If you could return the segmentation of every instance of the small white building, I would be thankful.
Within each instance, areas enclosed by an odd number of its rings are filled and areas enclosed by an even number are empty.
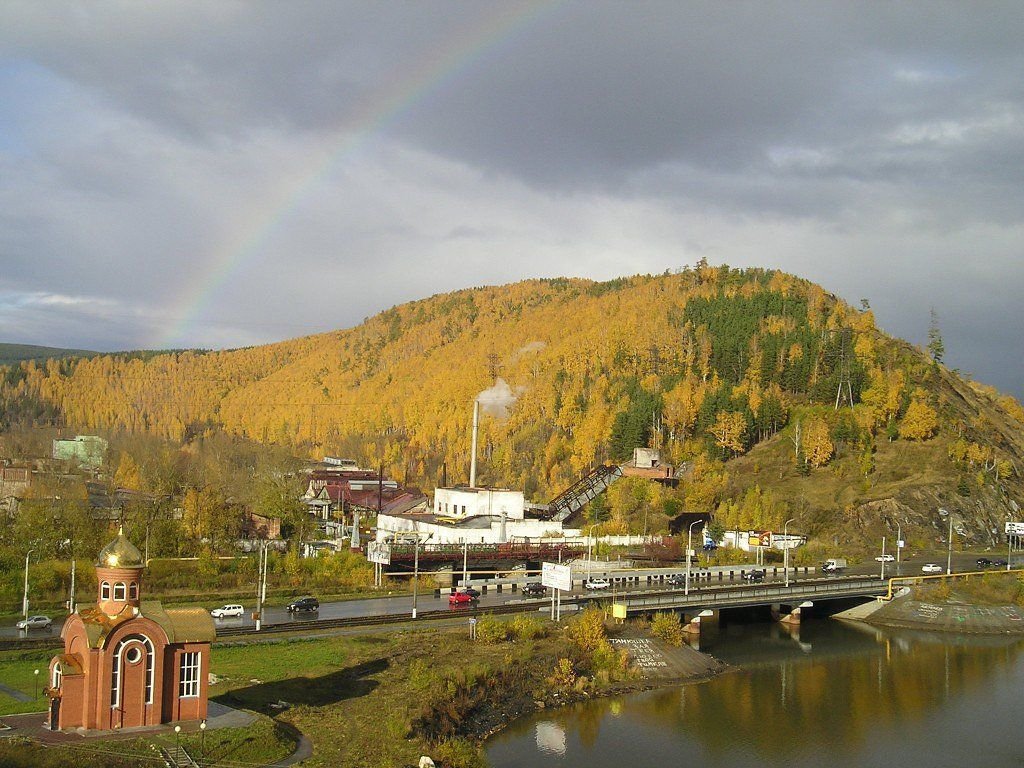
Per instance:
[[[523,492],[506,489],[465,487],[437,488],[435,492],[433,511],[436,516],[441,517],[458,519],[483,515],[488,516],[503,517],[507,520],[523,520],[525,516],[525,498]]]

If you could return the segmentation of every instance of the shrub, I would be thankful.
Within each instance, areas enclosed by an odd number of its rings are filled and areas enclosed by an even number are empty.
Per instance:
[[[479,641],[491,644],[501,643],[509,638],[509,628],[507,624],[489,615],[484,615],[477,620],[476,629],[476,636]]]
[[[606,641],[607,636],[604,624],[604,617],[602,612],[594,609],[587,609],[577,619],[569,624],[567,631],[570,641],[584,656],[589,657],[597,647]]]
[[[525,615],[517,615],[510,623],[510,631],[513,638],[517,640],[531,640],[543,637],[546,633],[545,626],[538,618]]]
[[[563,657],[559,659],[552,675],[548,681],[552,686],[561,689],[569,689],[575,686],[577,676],[572,660]]]
[[[651,633],[656,637],[674,646],[681,646],[684,639],[684,634],[679,615],[673,612],[656,613],[651,623]]]

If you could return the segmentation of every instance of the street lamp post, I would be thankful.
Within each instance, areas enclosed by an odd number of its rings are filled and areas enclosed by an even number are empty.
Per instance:
[[[418,546],[420,541],[418,531],[414,544],[414,567],[413,590],[413,602],[411,618],[416,620],[417,616],[418,592]],[[431,532],[423,541],[429,540],[433,534]]]
[[[207,722],[204,718],[200,724],[201,737],[200,758],[200,764],[201,766],[205,765],[205,734],[207,726]]]
[[[592,552],[591,548],[593,541],[593,530],[601,524],[599,523],[595,523],[589,527],[588,532],[587,576],[588,583],[590,579],[592,571]]]
[[[176,764],[180,763],[180,744],[179,740],[181,729],[181,725],[174,725],[175,739],[175,758]]]
[[[903,545],[902,531],[900,523],[897,521],[898,536],[897,541],[897,551],[896,555],[897,569],[897,573],[900,574],[901,552]]]
[[[23,618],[27,620],[28,616],[28,608],[29,604],[28,597],[28,586],[29,562],[30,554],[35,550],[30,548],[26,554],[25,562],[24,577],[23,606]]]
[[[885,553],[886,537],[882,536],[881,565],[881,570],[880,579],[884,581],[885,577]]]
[[[947,569],[946,571],[947,575],[951,575],[952,540],[953,530],[953,522],[952,515],[950,513],[949,516],[948,551],[947,558]]]
[[[784,552],[784,562],[785,586],[788,587],[790,582],[789,563],[789,551],[788,526],[789,522],[794,522],[796,518],[792,518],[785,521],[784,526],[784,536],[783,540]]]
[[[684,588],[684,594],[688,595],[689,591],[691,567],[691,554],[692,531],[694,526],[698,524],[703,524],[704,520],[696,520],[688,527],[687,549],[685,554],[686,560],[686,566]]]
[[[34,699],[38,697],[38,682],[40,670],[35,668],[34,673]]]

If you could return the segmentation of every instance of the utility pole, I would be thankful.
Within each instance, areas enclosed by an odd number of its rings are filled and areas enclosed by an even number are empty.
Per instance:
[[[75,590],[76,562],[74,557],[72,557],[71,566],[70,591],[70,597],[68,607],[69,614],[73,614],[75,611]]]
[[[258,602],[257,606],[256,631],[260,631],[263,623],[263,613],[266,596],[267,567],[268,555],[267,541],[261,543],[257,592],[257,598]]]
[[[29,604],[28,595],[29,556],[35,549],[31,549],[26,553],[24,575],[23,610],[23,618],[27,620],[28,616],[28,608]]]
[[[788,538],[788,526],[789,522],[794,522],[796,518],[792,518],[785,521],[784,526],[784,560],[785,586],[788,587],[790,582],[789,561],[789,556],[790,542]]]
[[[948,576],[951,574],[952,539],[953,531],[953,522],[951,513],[949,516],[948,550],[947,561],[947,568],[946,572]]]

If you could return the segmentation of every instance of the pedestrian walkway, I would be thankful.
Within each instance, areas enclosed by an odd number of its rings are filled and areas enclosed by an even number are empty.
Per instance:
[[[30,738],[44,744],[56,745],[82,743],[83,741],[100,739],[107,740],[173,734],[174,724],[167,724],[120,729],[115,731],[87,731],[82,729],[71,731],[51,731],[46,724],[47,712],[38,712],[29,714],[11,715],[0,717],[0,722],[10,729],[0,731],[0,737],[16,736]],[[208,730],[245,727],[256,721],[256,715],[211,701],[206,722]],[[199,731],[199,722],[179,722],[182,732],[190,733]]]
[[[0,692],[5,694],[20,702],[27,702],[32,700],[32,697],[25,693],[9,687],[0,683]]]

